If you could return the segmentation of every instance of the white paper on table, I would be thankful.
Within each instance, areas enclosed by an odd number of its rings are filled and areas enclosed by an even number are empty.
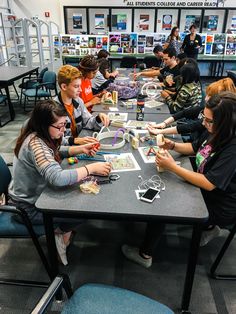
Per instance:
[[[115,112],[119,111],[118,108],[114,107],[109,107],[109,110],[113,112]]]
[[[120,154],[110,154],[104,155],[104,159],[108,162],[110,162],[112,166],[112,168],[111,172],[117,172],[132,171],[141,170],[141,169],[135,158],[132,153],[122,153]]]
[[[158,107],[164,105],[164,102],[160,102],[155,100],[150,100],[145,102],[145,107],[149,108],[153,108]]]

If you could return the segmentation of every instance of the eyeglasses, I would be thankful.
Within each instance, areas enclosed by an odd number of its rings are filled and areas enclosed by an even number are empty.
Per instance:
[[[215,122],[211,119],[209,119],[204,115],[203,110],[201,113],[200,111],[199,118],[203,120],[208,124],[211,125]]]
[[[64,131],[64,127],[65,128],[67,123],[62,124],[64,125],[59,126],[49,125],[52,127],[60,131]]]

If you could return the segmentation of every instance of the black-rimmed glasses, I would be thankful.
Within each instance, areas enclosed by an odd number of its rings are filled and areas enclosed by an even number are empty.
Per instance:
[[[211,125],[215,122],[213,120],[208,118],[204,115],[203,111],[201,111],[199,115],[199,118],[205,121],[207,124]]]
[[[59,126],[49,125],[52,127],[60,131],[64,131],[64,127],[65,128],[67,123],[62,124],[64,125]]]

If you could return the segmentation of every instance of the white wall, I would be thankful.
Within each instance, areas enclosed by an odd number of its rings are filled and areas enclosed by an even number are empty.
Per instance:
[[[13,9],[18,18],[25,17],[30,18],[37,15],[40,19],[47,20],[44,16],[44,12],[48,12],[49,11],[51,15],[49,19],[53,21],[59,25],[62,33],[65,31],[64,26],[64,19],[63,6],[103,6],[107,7],[112,5],[112,7],[121,6],[126,7],[126,3],[122,0],[113,0],[109,2],[108,0],[57,0],[13,0]],[[236,4],[235,0],[226,0],[224,6],[225,7],[235,7],[236,9]],[[191,2],[203,2],[203,0],[195,0]],[[153,2],[150,0],[143,0],[139,2],[147,2],[145,1]],[[177,0],[173,0],[170,2],[177,2]],[[154,3],[159,2],[157,1],[153,1]],[[161,0],[160,0],[160,2],[166,2]],[[133,1],[134,4],[137,1]]]

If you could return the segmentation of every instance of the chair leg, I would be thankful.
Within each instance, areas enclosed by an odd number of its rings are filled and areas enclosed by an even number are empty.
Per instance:
[[[227,238],[219,253],[211,267],[210,272],[211,277],[215,278],[213,279],[230,280],[236,280],[236,275],[225,275],[217,274],[216,272],[217,268],[223,257],[231,242],[236,232],[236,223],[233,228]]]
[[[26,213],[22,211],[21,214],[23,220],[31,237],[34,244],[40,257],[45,268],[47,273],[48,273],[50,279],[52,280],[54,279],[53,275],[51,271],[51,267],[49,265],[45,255],[40,244],[32,226],[31,222],[27,214],[28,213]]]
[[[19,95],[17,90],[14,84],[13,83],[13,87],[15,91],[17,96],[17,100],[19,100]]]

